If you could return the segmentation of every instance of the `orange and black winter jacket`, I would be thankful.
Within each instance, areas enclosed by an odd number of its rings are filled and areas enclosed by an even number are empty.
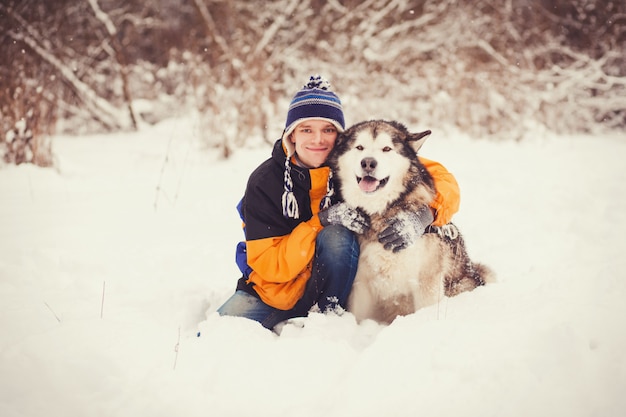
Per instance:
[[[322,226],[317,215],[321,199],[326,195],[329,167],[308,169],[292,164],[291,171],[294,192],[300,211],[300,219],[287,218],[283,216],[282,201],[285,160],[286,156],[280,139],[275,144],[270,158],[264,162],[250,175],[244,196],[239,207],[244,226],[246,241],[238,246],[238,265],[244,273],[237,287],[257,296],[266,304],[282,310],[291,309],[301,297],[308,279],[315,250],[315,239]],[[437,196],[431,205],[436,214],[434,225],[447,224],[458,210],[460,201],[459,187],[454,177],[441,164],[419,157],[421,161],[434,179]]]

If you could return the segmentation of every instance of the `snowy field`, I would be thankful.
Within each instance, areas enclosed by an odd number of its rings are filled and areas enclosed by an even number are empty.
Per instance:
[[[461,212],[454,219],[465,235],[471,258],[491,265],[500,281],[399,319],[387,327],[368,322],[357,325],[350,313],[342,316],[314,314],[303,320],[304,327],[288,324],[280,337],[245,319],[217,317],[215,310],[232,292],[238,277],[233,250],[242,234],[235,208],[251,170],[271,153],[268,145],[236,153],[230,160],[221,160],[215,151],[201,149],[191,121],[175,120],[131,134],[54,139],[58,170],[25,166],[0,168],[0,417],[277,416],[397,416],[618,417],[626,414],[626,168],[626,135],[611,137],[562,137],[542,135],[520,143],[494,143],[434,131],[421,153],[444,164],[458,179],[462,192]],[[432,126],[410,126],[414,131]]]

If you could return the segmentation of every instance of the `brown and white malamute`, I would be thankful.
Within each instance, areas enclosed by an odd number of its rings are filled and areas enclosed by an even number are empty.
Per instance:
[[[407,211],[415,212],[428,205],[436,195],[432,178],[417,156],[417,152],[431,132],[410,133],[403,124],[393,121],[376,120],[358,123],[339,135],[328,161],[332,169],[336,191],[345,202],[354,207],[358,207],[369,216],[371,228],[359,237],[361,250],[356,278],[348,302],[348,310],[354,314],[357,320],[372,319],[382,323],[390,323],[399,315],[407,315],[423,307],[437,303],[444,295],[450,297],[494,280],[492,271],[485,266],[471,261],[468,256],[463,239],[455,226],[451,224],[438,228],[431,226],[424,235],[405,249],[395,252],[384,249],[377,236],[387,227],[389,220]]]

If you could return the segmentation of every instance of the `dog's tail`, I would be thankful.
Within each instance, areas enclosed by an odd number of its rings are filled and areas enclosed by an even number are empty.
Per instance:
[[[448,297],[452,297],[458,295],[463,292],[471,291],[476,288],[496,281],[496,277],[492,270],[484,264],[471,262],[469,259],[465,259],[467,263],[464,264],[467,268],[461,276],[456,278],[448,277],[445,287],[445,295]]]
[[[497,278],[493,270],[487,266],[481,263],[473,263],[473,269],[475,273],[478,285],[484,285],[496,282]]]

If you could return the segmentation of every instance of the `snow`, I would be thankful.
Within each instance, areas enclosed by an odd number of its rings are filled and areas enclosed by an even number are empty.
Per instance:
[[[229,160],[220,159],[217,151],[202,149],[193,120],[176,119],[130,134],[54,138],[58,170],[9,165],[0,170],[0,226],[0,414],[4,417],[45,416],[346,416],[618,416],[626,411],[626,330],[624,236],[626,232],[626,140],[622,137],[554,136],[546,133],[523,142],[474,141],[461,134],[438,135],[436,129],[420,153],[441,162],[456,175],[462,190],[462,206],[454,221],[465,235],[470,256],[493,267],[500,281],[399,319],[387,327],[366,321],[358,326],[351,315],[314,315],[284,327],[280,337],[245,319],[217,316],[215,310],[232,292],[238,277],[233,248],[243,235],[235,208],[251,170],[271,153],[269,145],[239,151]]]

